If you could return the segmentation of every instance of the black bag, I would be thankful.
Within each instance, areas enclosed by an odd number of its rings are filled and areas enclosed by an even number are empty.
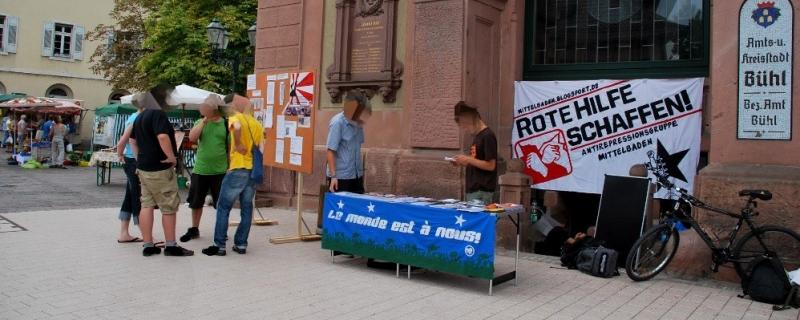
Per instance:
[[[749,265],[741,282],[745,297],[749,295],[752,300],[765,303],[774,304],[783,304],[787,299],[791,290],[791,285],[789,281],[788,276],[780,259],[775,257],[762,257],[755,258]]]
[[[581,251],[587,248],[591,248],[593,249],[600,246],[602,246],[606,243],[604,241],[595,239],[595,238],[590,236],[586,236],[578,240],[577,240],[572,244],[565,243],[561,249],[561,265],[570,269],[577,269],[577,263],[578,257]]]
[[[601,246],[598,247],[586,248],[580,251],[576,260],[576,265],[577,269],[583,272],[594,276],[606,278],[619,275],[617,269],[618,251]]]

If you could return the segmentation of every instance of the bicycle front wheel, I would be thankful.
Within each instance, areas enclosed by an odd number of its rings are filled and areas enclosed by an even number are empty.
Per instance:
[[[785,270],[795,270],[800,268],[800,235],[790,229],[778,226],[762,226],[744,235],[736,244],[731,253],[734,266],[736,271],[740,278],[744,278],[748,267],[751,261],[759,257],[766,256],[776,256],[783,262]]]
[[[679,243],[679,234],[671,224],[662,224],[656,226],[647,232],[635,242],[628,255],[626,261],[626,270],[628,277],[635,281],[645,281],[654,277],[664,270],[672,259],[677,251]]]

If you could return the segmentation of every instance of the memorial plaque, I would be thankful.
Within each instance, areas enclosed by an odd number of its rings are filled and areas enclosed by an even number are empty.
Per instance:
[[[742,139],[767,140],[791,140],[792,132],[793,50],[794,10],[790,0],[747,0],[741,5],[739,21],[739,44],[738,107],[737,138]]]
[[[336,33],[334,57],[334,62],[327,70],[327,76],[329,80],[326,85],[332,101],[337,103],[341,101],[342,94],[347,90],[356,89],[364,91],[370,98],[377,93],[381,95],[384,102],[394,102],[397,89],[401,86],[402,64],[395,57],[395,44],[396,6],[398,0],[337,0]]]

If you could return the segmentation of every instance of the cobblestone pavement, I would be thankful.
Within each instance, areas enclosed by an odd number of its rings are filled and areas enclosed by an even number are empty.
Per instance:
[[[111,184],[98,187],[96,183],[96,168],[69,167],[65,169],[39,169],[33,170],[23,169],[18,166],[10,166],[3,160],[0,164],[0,213],[62,209],[94,208],[107,207],[118,207],[121,203],[126,181],[123,171],[119,169],[114,169],[111,176]],[[4,151],[0,151],[4,160],[7,155]]]
[[[486,281],[430,272],[414,275],[411,280],[395,277],[394,272],[366,268],[363,260],[340,258],[334,263],[318,242],[272,245],[267,242],[268,237],[286,235],[296,229],[290,211],[269,209],[264,214],[281,222],[279,226],[253,226],[250,238],[250,246],[245,256],[230,251],[226,257],[206,257],[198,251],[210,243],[213,219],[209,209],[201,227],[201,238],[185,245],[196,252],[197,256],[182,258],[158,256],[143,258],[139,244],[118,244],[115,240],[117,229],[116,208],[2,214],[3,220],[10,221],[24,230],[0,233],[0,319],[370,319],[745,319],[799,319],[797,310],[773,312],[771,306],[738,298],[736,285],[711,282],[688,282],[661,278],[637,284],[623,276],[610,279],[595,278],[573,271],[554,268],[553,259],[527,255],[519,262],[519,285],[504,284],[495,288],[494,296],[487,296]],[[507,253],[498,258],[499,270],[507,270],[514,265]],[[188,224],[188,210],[182,207],[179,218],[179,234]]]

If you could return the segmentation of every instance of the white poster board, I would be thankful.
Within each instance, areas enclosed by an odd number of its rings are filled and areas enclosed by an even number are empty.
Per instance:
[[[737,138],[742,139],[771,140],[790,140],[792,128],[792,89],[793,77],[792,73],[793,57],[793,8],[790,0],[746,0],[740,10],[739,23],[738,106]]]

